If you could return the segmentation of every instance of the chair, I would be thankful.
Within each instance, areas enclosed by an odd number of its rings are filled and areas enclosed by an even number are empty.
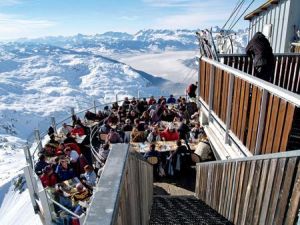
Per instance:
[[[151,165],[157,165],[158,163],[158,157],[154,156],[150,156],[152,157],[148,157],[147,160]]]
[[[191,158],[192,162],[197,163],[201,162],[201,160],[200,156],[194,153],[191,153]]]

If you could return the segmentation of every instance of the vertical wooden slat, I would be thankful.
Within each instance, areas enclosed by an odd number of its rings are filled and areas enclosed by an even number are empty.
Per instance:
[[[262,160],[258,160],[256,163],[252,184],[253,184],[250,196],[250,198],[248,206],[248,211],[246,215],[246,219],[245,224],[252,224],[253,222],[254,212],[256,207],[255,203],[257,199],[257,196],[260,179],[262,167]]]
[[[280,151],[286,151],[288,140],[289,135],[291,130],[294,117],[295,110],[295,106],[292,104],[288,103],[285,122],[282,135],[280,147]]]
[[[248,120],[249,116],[248,110],[250,94],[250,84],[248,83],[246,83],[245,92],[244,97],[245,97],[244,101],[243,112],[242,122],[241,131],[241,140],[244,145],[245,145],[246,131],[246,124]]]
[[[248,131],[246,145],[247,148],[250,149],[251,140],[252,136],[252,132],[253,126],[255,109],[256,101],[257,92],[258,88],[255,86],[253,86],[252,91],[251,104],[250,109],[249,122],[248,127]]]
[[[266,221],[266,218],[270,201],[272,190],[274,177],[276,169],[278,159],[272,159],[270,165],[269,171],[268,173],[268,177],[267,181],[264,195],[262,205],[259,222],[259,224],[264,225]]]
[[[295,224],[295,220],[299,212],[300,202],[300,166],[298,161],[297,170],[297,176],[296,174],[294,186],[292,191],[292,195],[290,199],[291,200],[290,203],[287,213],[286,219],[285,221],[285,225],[291,225]]]
[[[241,141],[242,137],[241,138],[242,134],[243,133],[241,129],[242,125],[243,113],[244,111],[243,110],[245,102],[244,103],[245,93],[245,87],[246,89],[245,84],[246,82],[242,80],[241,83],[241,94],[239,99],[240,103],[239,108],[237,119],[238,120],[237,125],[237,136]]]
[[[281,99],[279,108],[277,121],[275,131],[274,139],[273,143],[272,150],[273,153],[278,152],[280,147],[281,135],[282,133],[285,120],[286,107],[287,103],[285,100]]]
[[[240,175],[239,184],[237,192],[237,197],[235,209],[234,224],[237,224],[238,219],[240,211],[240,206],[242,203],[241,195],[242,195],[243,184],[245,171],[246,162],[240,162],[241,164],[241,170]]]
[[[271,115],[270,124],[268,132],[268,136],[266,148],[266,153],[271,153],[272,151],[273,142],[274,138],[275,131],[277,118],[278,117],[279,99],[276,95],[275,97],[274,95],[272,108],[271,113]]]
[[[255,205],[254,215],[253,220],[253,225],[257,225],[259,221],[260,217],[260,214],[262,206],[263,201],[261,200],[263,199],[266,182],[269,169],[269,160],[264,160],[261,174],[260,182],[258,190],[257,199]]]
[[[247,186],[249,182],[249,177],[251,165],[251,161],[246,161],[244,176],[242,188],[241,197],[241,201],[239,209],[237,224],[241,224],[242,222],[243,213],[243,209],[245,205],[245,199],[247,188]]]
[[[260,112],[261,106],[262,91],[259,89],[258,88],[257,93],[255,105],[254,118],[252,124],[253,122],[252,130],[250,147],[250,151],[253,153],[255,153],[256,139],[257,139],[258,125]]]
[[[256,162],[254,159],[252,162],[248,162],[252,164],[251,165],[249,173],[249,178],[247,183],[245,187],[246,191],[245,195],[243,208],[242,210],[242,214],[241,223],[242,225],[246,224],[246,217],[248,213],[249,202],[250,200],[250,196],[252,188],[252,184],[255,170]]]
[[[278,163],[275,174],[274,183],[272,190],[272,192],[269,205],[267,214],[267,218],[265,222],[265,224],[268,224],[273,225],[273,222],[275,214],[276,208],[278,201],[279,194],[281,185],[283,179],[283,175],[285,168],[286,158],[281,158]]]
[[[277,208],[276,207],[275,217],[273,221],[273,224],[276,225],[282,225],[284,221],[284,216],[287,209],[288,208],[289,200],[288,200],[291,189],[291,185],[295,168],[296,166],[297,158],[289,158],[287,164],[286,169],[284,174],[285,176],[282,182],[278,199]]]

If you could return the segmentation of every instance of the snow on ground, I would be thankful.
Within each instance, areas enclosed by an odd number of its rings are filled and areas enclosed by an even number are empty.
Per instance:
[[[198,53],[198,51],[169,51],[157,54],[150,53],[152,54],[142,54],[131,56],[120,56],[120,61],[121,61],[137,69],[144,71],[153,75],[154,76],[158,76],[163,78],[168,79],[174,82],[184,83],[188,83],[197,79],[197,70],[191,68],[186,66],[183,62],[188,59],[193,59]]]

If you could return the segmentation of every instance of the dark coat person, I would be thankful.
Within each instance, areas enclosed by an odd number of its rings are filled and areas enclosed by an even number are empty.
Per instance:
[[[261,32],[257,32],[253,37],[248,44],[246,48],[246,54],[253,58],[254,72],[254,76],[269,82],[273,82],[274,76],[274,67],[275,63],[274,56],[272,50],[272,48],[268,40]]]

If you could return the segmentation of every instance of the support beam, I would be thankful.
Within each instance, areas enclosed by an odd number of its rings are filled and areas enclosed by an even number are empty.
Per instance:
[[[209,98],[209,119],[208,117],[209,122],[211,122],[213,118],[212,119],[211,113],[213,110],[213,106],[214,90],[214,82],[215,72],[215,68],[212,64],[211,66],[210,77],[210,81]]]
[[[53,128],[55,133],[57,134],[57,130],[55,117],[51,117],[51,125]]]
[[[34,134],[35,132],[35,139],[37,143],[39,151],[42,151],[43,147],[42,149],[42,144],[40,136],[40,133],[38,129],[35,129]]]
[[[229,132],[231,120],[231,116],[232,102],[233,91],[234,79],[234,75],[230,74],[229,86],[228,93],[227,103],[226,116],[226,127],[225,140],[225,144],[228,144],[229,142]]]
[[[261,106],[260,111],[259,122],[256,142],[255,151],[255,155],[260,154],[261,152],[261,148],[262,140],[265,124],[265,118],[267,106],[268,91],[264,89],[263,92]]]

